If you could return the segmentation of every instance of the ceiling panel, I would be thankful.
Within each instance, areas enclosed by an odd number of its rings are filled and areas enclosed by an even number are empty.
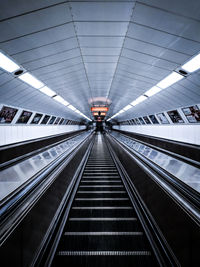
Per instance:
[[[99,48],[103,49],[104,52],[104,48],[112,48],[108,50],[111,52],[113,48],[117,48],[117,51],[120,51],[124,40],[124,37],[108,36],[98,36],[94,35],[96,36],[79,36],[79,40],[82,50],[85,48],[96,48],[98,49],[96,50],[101,52],[98,53],[102,54],[102,53],[101,50],[98,50]]]
[[[82,3],[78,2],[71,2],[70,4],[72,8],[73,12],[73,16],[75,21],[128,21],[131,16],[134,3],[128,2],[127,3],[113,2],[113,3],[104,1],[106,2],[104,2],[99,3],[95,2],[86,2]]]
[[[36,0],[19,0],[21,1],[5,0],[7,1],[2,1],[0,11],[0,18],[6,20],[4,19],[9,19],[9,18],[14,16],[18,16],[25,13],[30,12],[34,12],[35,10],[48,8],[49,6],[61,3],[63,3],[63,1],[59,0],[50,0],[46,1]]]
[[[43,72],[44,73],[50,72],[62,69],[66,69],[67,67],[70,68],[74,66],[75,65],[82,65],[82,62],[81,57],[76,57],[76,58],[64,60],[64,61],[56,63],[52,65],[48,65],[48,64],[44,66],[40,67],[42,68],[37,68],[33,70],[31,70],[35,75],[39,75],[38,74],[42,76]]]
[[[127,30],[128,22],[76,22],[76,24],[77,34],[82,36],[86,35],[91,36],[89,35],[96,36],[125,36]]]
[[[140,40],[128,38],[127,37],[124,44],[124,48],[145,54],[150,55],[163,59],[179,63],[180,64],[184,63],[190,56],[188,53],[182,53],[174,50],[168,47],[164,47],[156,45],[149,43],[151,42],[151,38],[150,40]]]
[[[22,64],[27,70],[31,70],[39,68],[41,68],[44,66],[52,65],[64,62],[70,60],[74,58],[81,57],[80,50],[77,48],[76,48],[69,51],[64,52],[55,54],[56,55],[49,56],[36,60],[34,60],[22,63]]]
[[[150,55],[145,55],[147,54],[140,53],[133,51],[124,49],[121,56],[125,58],[134,60],[140,62],[141,62],[152,65],[152,66],[161,67],[169,70],[173,70],[179,66],[180,65],[176,63],[168,60],[159,59],[158,57],[154,57]]]
[[[32,49],[24,51],[14,54],[10,55],[18,61],[16,62],[25,62],[33,60],[35,60],[60,53],[67,51],[69,51],[78,47],[78,45],[76,37],[71,37],[73,38],[67,38],[63,40],[57,41],[54,42],[52,39],[52,42],[46,45],[40,46],[41,47],[36,47]]]
[[[146,5],[155,7],[180,15],[194,18],[198,20],[200,16],[200,2],[195,0],[189,0],[191,1],[186,0],[182,0],[170,1],[170,5],[168,1],[147,0],[140,0],[140,3],[142,3]]]
[[[4,51],[8,53],[9,55],[17,53],[28,50],[51,43],[53,42],[51,41],[58,41],[75,36],[75,32],[74,30],[73,23],[69,23],[61,26],[57,26],[53,28],[48,29],[32,34],[12,40],[5,42],[0,42],[0,48]]]
[[[87,55],[89,56],[83,56],[83,59],[85,63],[106,63],[104,64],[111,63],[117,63],[118,59],[118,56],[91,56]]]
[[[155,8],[143,5],[144,4],[137,3],[135,7],[132,19],[132,21],[142,25],[145,25],[152,28],[158,29],[158,30],[186,38],[191,39],[198,42],[200,41],[200,21],[196,21],[196,20],[184,17],[179,15]]]
[[[122,48],[107,48],[101,47],[103,48],[99,47],[98,48],[94,47],[87,47],[89,48],[84,47],[80,50],[82,50],[82,54],[85,55],[107,56],[119,56],[121,49]]]
[[[20,16],[9,19],[9,21],[2,21],[0,24],[0,31],[1,33],[0,38],[0,42],[4,42],[11,39],[11,40],[17,38],[35,33],[61,25],[69,22],[72,21],[72,18],[67,4],[64,4],[56,6],[46,9],[39,10],[35,12]],[[23,22],[26,21],[26,23]]]

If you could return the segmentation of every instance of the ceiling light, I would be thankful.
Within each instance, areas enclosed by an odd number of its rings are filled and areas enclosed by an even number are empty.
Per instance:
[[[13,61],[2,53],[0,51],[0,67],[5,70],[11,73],[12,72],[13,72],[19,69],[20,68],[19,65],[18,65]]]
[[[176,72],[173,72],[157,84],[157,86],[163,89],[164,89],[170,86],[184,78],[185,77],[181,75]]]
[[[156,86],[153,86],[152,88],[145,92],[145,95],[149,97],[154,95],[160,91],[162,90],[162,89]]]
[[[197,55],[190,60],[182,66],[182,70],[183,68],[184,70],[189,72],[193,72],[200,68],[200,54]]]
[[[70,105],[67,107],[74,111],[77,109],[73,106],[71,105]]]
[[[43,86],[40,90],[41,92],[51,97],[52,97],[57,94],[52,90],[46,86],[44,88]]]
[[[123,109],[119,111],[118,114],[120,114],[124,112],[124,110]]]
[[[66,106],[67,106],[70,104],[60,96],[58,95],[52,98],[54,99],[60,103]]]
[[[141,95],[141,96],[137,98],[137,99],[132,102],[131,103],[132,106],[134,106],[142,102],[147,99],[147,96]]]
[[[123,110],[126,111],[130,109],[131,107],[132,109],[132,105],[128,104],[130,105],[125,106]]]
[[[20,81],[21,80],[28,84],[37,89],[41,89],[39,88],[44,87],[44,84],[36,78],[29,73],[25,73],[19,76]]]

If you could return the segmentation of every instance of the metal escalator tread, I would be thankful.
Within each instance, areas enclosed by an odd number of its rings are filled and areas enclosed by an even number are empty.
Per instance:
[[[51,266],[61,267],[73,265],[77,267],[117,267],[121,266],[125,267],[134,266],[158,266],[157,262],[151,248],[147,238],[140,223],[118,172],[101,135],[97,135],[92,150],[85,168],[69,214],[69,217],[64,230],[57,249],[56,255]],[[109,172],[107,166],[112,166]]]

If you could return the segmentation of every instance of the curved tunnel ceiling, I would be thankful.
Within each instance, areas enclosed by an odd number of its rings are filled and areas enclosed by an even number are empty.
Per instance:
[[[46,85],[86,115],[91,118],[90,106],[97,99],[104,99],[105,104],[110,103],[109,117],[116,113],[182,65],[189,59],[200,51],[200,2],[195,0],[188,1],[184,0],[166,1],[149,0],[133,1],[75,1],[7,0],[0,4],[0,50],[12,58],[26,70],[31,73]],[[200,99],[200,71],[195,73],[162,91],[140,104],[119,116],[121,120],[165,110],[176,107],[197,103]],[[77,114],[47,96],[27,85],[10,74],[0,70],[0,102],[25,108],[50,113],[54,110],[55,115],[68,115],[72,118],[79,118]]]

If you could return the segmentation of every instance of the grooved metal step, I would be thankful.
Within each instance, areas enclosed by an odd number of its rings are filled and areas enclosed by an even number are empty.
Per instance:
[[[115,209],[123,209],[121,210],[126,209],[132,209],[134,208],[129,206],[125,207],[114,207],[110,206],[112,207],[105,206],[103,207],[72,207],[72,209],[102,209],[100,210],[107,209],[112,209],[110,210]]]
[[[124,193],[126,193],[126,191],[79,191],[76,193],[91,193],[89,194],[98,193],[111,193],[115,194],[116,193],[121,193],[119,194]]]
[[[149,251],[59,251],[58,254],[60,256],[150,256],[151,254],[151,252]]]
[[[144,234],[141,232],[65,232],[64,235],[67,236],[106,236],[104,235],[109,236],[137,236],[139,235],[140,236]]]
[[[95,217],[87,218],[79,217],[81,218],[70,218],[69,221],[135,221],[138,219],[133,217],[123,218],[116,218],[112,217],[110,218],[102,217],[104,218],[99,218]]]
[[[75,198],[75,201],[87,201],[85,200],[99,201],[114,200],[116,201],[129,200],[128,198]]]
[[[121,187],[121,188],[125,186],[121,185],[86,185],[88,186],[84,185],[81,185],[78,187],[82,188],[95,187],[99,187],[97,188],[102,187],[107,187],[114,188],[119,187],[117,188]]]

